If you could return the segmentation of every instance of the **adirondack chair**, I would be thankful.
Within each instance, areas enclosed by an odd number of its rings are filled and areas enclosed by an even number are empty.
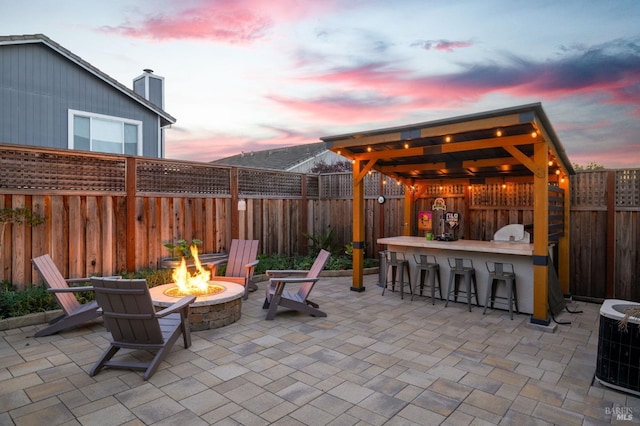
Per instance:
[[[81,291],[90,291],[94,289],[89,286],[82,286],[70,287],[69,284],[90,282],[90,278],[85,278],[65,279],[48,254],[46,254],[32,259],[32,264],[42,278],[49,292],[53,293],[64,314],[55,318],[49,322],[49,326],[39,330],[35,334],[36,337],[40,337],[50,335],[66,329],[79,326],[93,320],[101,315],[98,305],[95,301],[84,304],[80,304],[73,293]]]
[[[92,277],[91,281],[95,290],[96,299],[103,312],[103,316],[106,328],[110,331],[113,339],[109,347],[91,369],[89,375],[93,376],[105,367],[144,370],[143,378],[148,381],[171,349],[178,338],[182,333],[185,349],[191,345],[190,331],[188,317],[189,305],[196,300],[196,296],[185,296],[169,307],[156,313],[147,284],[145,279],[125,279]],[[147,363],[111,359],[121,348],[139,350],[157,351],[153,359]]]
[[[259,262],[257,259],[259,240],[243,240],[233,239],[230,248],[228,256],[224,259],[208,263],[207,265],[211,270],[211,279],[213,280],[233,282],[245,286],[243,300],[248,300],[248,292],[257,290],[257,286],[251,282],[255,267]],[[217,267],[223,264],[227,264],[223,277],[217,275]]]
[[[309,300],[308,297],[319,278],[319,274],[323,269],[330,256],[329,252],[325,250],[321,250],[314,262],[310,270],[306,271],[292,270],[273,270],[267,271],[270,283],[266,290],[266,297],[263,305],[263,309],[268,309],[266,320],[274,320],[278,306],[302,312],[317,317],[326,317],[327,314],[319,310],[319,305]],[[300,284],[298,291],[294,293],[290,291],[285,290],[285,284],[292,283]]]

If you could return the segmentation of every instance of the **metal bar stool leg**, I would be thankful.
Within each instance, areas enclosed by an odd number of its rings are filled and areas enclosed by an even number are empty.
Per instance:
[[[472,270],[471,272],[471,276],[473,287],[474,293],[476,300],[476,306],[479,307],[480,307],[478,296],[477,280],[476,279],[475,270]]]
[[[448,307],[448,302],[449,302],[452,289],[452,285],[456,295],[453,302],[457,301],[457,291],[455,291],[456,281],[457,283],[457,277],[455,273],[455,271],[451,271],[447,288],[445,307]]]
[[[505,280],[505,285],[506,283],[507,288],[508,306],[511,320],[513,320],[513,297],[512,299],[513,291],[513,280],[508,279],[510,280]]]
[[[483,315],[486,314],[486,311],[490,301],[490,299],[492,303],[493,291],[492,289],[494,281],[490,276],[489,278],[486,293],[485,300],[485,304],[483,312]],[[491,306],[493,309],[493,302]]]
[[[400,283],[401,299],[403,299],[404,287],[405,284],[407,284],[409,288],[409,292],[411,295],[411,301],[413,298],[413,291],[411,281],[411,277],[409,263],[406,259],[402,264],[401,269],[400,279]],[[407,279],[408,280],[404,281],[404,273],[406,270]]]
[[[435,275],[436,271],[435,267],[431,267],[433,268],[429,268],[429,281],[430,289],[431,293],[432,305],[435,305]]]

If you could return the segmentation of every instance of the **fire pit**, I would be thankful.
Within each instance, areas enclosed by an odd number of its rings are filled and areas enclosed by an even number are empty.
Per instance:
[[[214,294],[198,296],[195,302],[190,305],[190,313],[189,318],[191,331],[195,331],[219,328],[233,323],[240,319],[241,313],[241,299],[244,293],[244,287],[234,283],[219,281],[209,281],[208,285],[224,289]],[[155,307],[164,308],[176,302],[181,296],[173,296],[178,287],[173,283],[153,287],[149,290]]]
[[[180,266],[174,270],[172,275],[173,283],[157,286],[150,289],[151,296],[155,307],[160,309],[170,306],[185,295],[197,295],[196,301],[190,305],[189,321],[191,330],[195,331],[222,327],[238,320],[241,314],[241,298],[244,293],[244,287],[235,283],[223,281],[210,281],[210,272],[204,269],[199,260],[197,247],[192,245],[191,250],[196,270],[193,274],[189,272],[183,257]]]

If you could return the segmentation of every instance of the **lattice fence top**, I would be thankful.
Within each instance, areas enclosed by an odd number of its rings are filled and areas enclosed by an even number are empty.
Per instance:
[[[616,207],[640,207],[640,169],[634,169],[632,170],[622,170],[616,172],[615,189],[616,187]]]
[[[320,189],[319,184],[319,176],[317,175],[308,175],[306,176],[307,182],[307,197],[315,199],[319,198]]]
[[[394,179],[388,176],[383,176],[384,191],[384,195],[388,197],[400,197],[404,196],[405,185],[400,184]],[[374,173],[373,176],[375,176],[375,182],[378,182],[380,178],[379,173]],[[377,193],[377,186],[375,190],[376,191],[372,191],[371,196],[375,196]]]
[[[2,145],[0,149],[0,191],[53,192],[85,192],[126,193],[127,156],[90,153],[74,151]],[[146,194],[174,194],[219,197],[231,196],[231,168],[216,166],[204,163],[136,157],[136,192]],[[313,175],[257,169],[238,169],[238,196],[249,198],[302,198],[303,183],[306,183],[306,196],[311,199],[351,199],[353,195],[352,172]],[[433,183],[424,188],[417,188],[420,197],[436,197],[469,194],[470,207],[529,207],[533,205],[533,183],[507,183],[504,189],[501,184],[472,185],[468,190],[463,184],[444,184]],[[609,171],[585,171],[571,178],[571,207],[580,209],[607,208],[608,182]],[[640,207],[640,169],[615,170],[615,207],[623,209],[636,209]],[[389,198],[402,198],[407,187],[375,171],[364,176],[365,198],[374,198],[382,194]]]
[[[8,190],[15,189],[39,191],[108,192],[125,192],[125,173],[126,167],[124,158],[114,158],[68,153],[43,152],[21,149],[0,149],[0,190]]]
[[[302,174],[287,173],[275,171],[252,169],[238,169],[238,197],[266,197],[297,198],[302,196]]]
[[[446,195],[448,196],[455,195],[463,195],[465,185],[459,184],[442,184],[437,183],[426,185],[425,189],[420,189],[420,193],[424,196],[431,197],[438,197]]]
[[[470,203],[470,207],[494,207],[498,206],[507,208],[514,207],[533,207],[533,183],[506,183],[504,184],[492,184],[472,185],[469,191]]]
[[[230,169],[207,165],[199,165],[191,163],[147,160],[137,160],[136,180],[137,192],[156,193],[196,194],[209,195],[230,195]]]
[[[339,173],[323,174],[319,176],[320,188],[320,197],[324,199],[332,198],[341,199],[350,199],[353,195],[353,180],[352,173]],[[381,194],[380,183],[380,173],[376,172],[370,172],[363,179],[365,198],[375,198]],[[384,187],[383,192],[386,197],[402,197],[404,194],[404,186],[399,184],[393,179],[387,176],[383,176],[383,183]]]
[[[607,205],[607,171],[594,172],[580,173],[579,178],[572,179],[571,192],[571,205],[574,207],[599,207]]]

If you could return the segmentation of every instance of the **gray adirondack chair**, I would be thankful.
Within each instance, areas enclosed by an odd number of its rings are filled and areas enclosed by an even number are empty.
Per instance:
[[[244,286],[245,290],[243,296],[243,300],[247,300],[249,291],[255,291],[257,287],[251,280],[253,276],[255,267],[259,262],[257,259],[259,240],[245,240],[233,239],[230,248],[228,256],[224,259],[208,263],[207,265],[211,270],[211,279],[221,281],[233,282]],[[217,275],[218,265],[226,264],[225,274],[223,276]]]
[[[64,314],[55,318],[49,322],[49,326],[39,330],[35,334],[36,337],[40,337],[50,335],[64,330],[82,325],[93,320],[101,315],[98,305],[95,301],[84,304],[80,304],[73,293],[81,291],[90,291],[94,289],[89,286],[70,286],[68,284],[89,282],[91,278],[85,278],[65,279],[49,255],[47,254],[32,259],[32,264],[43,280],[49,292],[53,293]]]
[[[263,309],[268,309],[266,320],[274,320],[278,306],[302,312],[317,317],[327,317],[326,313],[319,310],[319,305],[309,300],[308,297],[317,281],[319,280],[319,276],[330,256],[329,252],[325,250],[321,250],[314,262],[310,270],[273,270],[267,271],[267,275],[270,277]],[[293,292],[285,290],[285,285],[289,283],[292,284],[300,284],[297,292]]]
[[[147,380],[153,375],[178,338],[182,333],[185,349],[191,345],[190,329],[188,319],[189,304],[196,300],[196,296],[185,296],[169,307],[156,313],[146,281],[142,279],[120,279],[91,277],[98,305],[101,307],[106,328],[110,331],[113,339],[108,348],[88,373],[93,376],[105,367],[144,370],[143,379]],[[155,351],[155,357],[148,363],[111,359],[122,348],[129,349]]]

